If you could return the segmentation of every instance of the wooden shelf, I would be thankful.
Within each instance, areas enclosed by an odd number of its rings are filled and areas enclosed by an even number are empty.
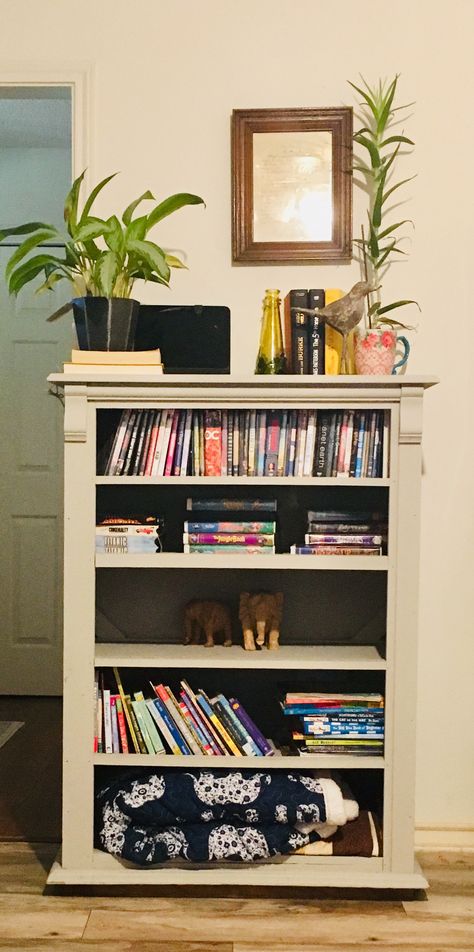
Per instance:
[[[200,645],[116,643],[95,643],[95,666],[100,667],[156,667],[237,669],[330,670],[385,670],[387,665],[374,646],[329,646],[283,645],[277,650],[245,651],[239,644],[230,647],[216,646],[208,650]]]
[[[231,486],[249,486],[253,485],[264,486],[310,486],[369,487],[390,486],[390,479],[381,477],[373,478],[335,477],[310,477],[284,476],[278,477],[258,476],[153,476],[96,476],[95,485],[191,485],[210,486],[214,485]]]
[[[96,555],[95,564],[98,569],[132,568],[137,569],[228,569],[284,570],[299,571],[303,570],[363,571],[387,571],[389,566],[389,558],[385,556],[340,556],[334,555],[324,556],[280,554],[258,555],[233,553],[229,554],[177,553],[166,552],[147,555]]]
[[[383,769],[385,765],[384,756],[370,756],[335,754],[296,755],[264,757],[246,756],[239,757],[230,755],[228,756],[212,757],[205,755],[195,755],[178,756],[171,754],[160,755],[152,754],[114,754],[93,754],[93,766],[124,766],[172,768],[181,767],[188,769],[199,768],[224,768],[245,769],[256,768],[260,769],[297,768],[301,770],[318,768],[325,769]]]

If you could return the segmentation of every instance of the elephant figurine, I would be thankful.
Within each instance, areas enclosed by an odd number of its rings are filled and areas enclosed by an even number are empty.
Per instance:
[[[244,646],[244,650],[255,650],[256,646],[263,647],[267,641],[268,650],[276,650],[279,646],[279,638],[283,604],[283,593],[261,593],[253,594],[245,592],[240,594],[239,615],[242,626]]]
[[[223,643],[226,647],[232,645],[231,622],[231,617],[229,609],[224,603],[213,601],[192,600],[185,607],[184,632],[184,644],[198,644],[202,633],[205,635],[205,647],[214,647],[214,634],[223,633],[224,639]]]

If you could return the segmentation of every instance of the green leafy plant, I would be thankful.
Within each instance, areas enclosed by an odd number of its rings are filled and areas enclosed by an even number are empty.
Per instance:
[[[129,298],[136,280],[140,279],[169,286],[170,268],[186,268],[185,264],[176,256],[168,253],[148,237],[150,230],[163,219],[186,205],[204,204],[203,199],[190,193],[178,193],[170,196],[158,204],[147,214],[133,216],[141,202],[155,200],[151,192],[147,191],[129,204],[119,219],[115,214],[103,220],[91,214],[92,205],[101,191],[117,173],[107,176],[93,188],[79,212],[79,198],[85,171],[74,181],[65,201],[64,214],[66,229],[64,233],[54,226],[37,221],[0,230],[0,242],[9,236],[28,235],[10,257],[6,269],[6,278],[10,293],[16,295],[24,286],[43,275],[45,281],[37,288],[37,293],[53,290],[64,278],[71,283],[76,297],[89,295],[111,297]],[[70,301],[51,315],[50,321],[66,312],[72,306]],[[37,255],[40,245],[62,246],[62,256],[45,246]]]
[[[353,136],[355,143],[364,150],[364,158],[354,157],[353,170],[363,177],[355,182],[365,190],[369,199],[367,235],[362,227],[362,237],[354,240],[360,250],[365,279],[375,288],[376,299],[368,297],[368,327],[383,325],[408,328],[411,327],[387,316],[393,310],[411,304],[419,305],[414,300],[406,299],[384,304],[379,293],[390,265],[397,256],[406,254],[399,245],[403,238],[399,233],[400,228],[413,222],[409,219],[387,223],[386,218],[390,213],[387,204],[391,196],[398,200],[398,190],[408,183],[414,176],[393,182],[393,175],[397,159],[404,155],[401,151],[404,146],[413,147],[415,142],[396,130],[401,120],[398,114],[413,105],[394,106],[399,75],[389,82],[380,81],[376,87],[371,87],[362,76],[363,87],[349,81],[350,86],[363,98],[357,118],[361,120],[362,126]]]

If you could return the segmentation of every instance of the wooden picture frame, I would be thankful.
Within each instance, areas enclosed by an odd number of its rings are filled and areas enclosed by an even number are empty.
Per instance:
[[[352,108],[333,108],[255,109],[232,111],[232,256],[235,263],[272,263],[350,260],[352,256]]]

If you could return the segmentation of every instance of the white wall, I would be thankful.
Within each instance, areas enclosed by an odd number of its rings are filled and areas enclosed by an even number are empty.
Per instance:
[[[468,295],[468,258],[472,253],[472,159],[474,143],[470,79],[474,6],[471,0],[398,0],[397,4],[373,0],[258,0],[184,0],[179,5],[155,0],[83,0],[79,9],[59,0],[18,0],[3,7],[0,53],[4,69],[80,67],[90,64],[93,80],[89,165],[93,181],[117,168],[123,173],[111,185],[103,208],[112,212],[148,187],[159,197],[183,189],[203,195],[208,207],[184,209],[157,229],[157,241],[187,250],[190,271],[175,273],[172,291],[147,289],[142,300],[229,304],[233,319],[233,370],[253,371],[263,290],[267,287],[334,286],[349,288],[358,275],[355,265],[317,267],[293,266],[231,266],[230,210],[230,117],[232,108],[354,105],[347,81],[362,73],[371,81],[400,72],[400,101],[417,100],[405,131],[417,141],[414,155],[405,161],[405,174],[417,173],[406,212],[415,220],[416,230],[408,261],[393,268],[386,285],[388,295],[415,297],[423,308],[414,342],[409,371],[439,374],[442,385],[426,395],[421,582],[417,825],[433,827],[455,826],[474,829],[472,733],[473,610],[472,555],[473,524],[471,419],[469,402],[472,391],[473,317]],[[356,201],[355,229],[358,233],[365,207],[360,194]]]

